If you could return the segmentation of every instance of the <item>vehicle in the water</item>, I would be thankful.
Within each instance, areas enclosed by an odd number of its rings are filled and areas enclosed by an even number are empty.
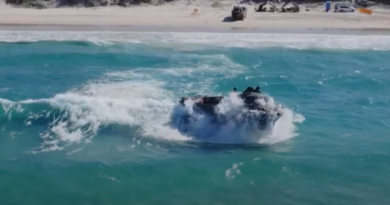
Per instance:
[[[219,124],[223,124],[229,121],[233,120],[238,123],[245,121],[248,122],[257,124],[259,128],[263,129],[264,128],[269,126],[273,126],[276,121],[282,116],[283,112],[283,107],[279,105],[280,106],[267,106],[267,102],[268,102],[270,98],[260,92],[260,88],[253,89],[252,87],[249,87],[243,92],[237,95],[243,102],[243,107],[240,113],[236,115],[240,116],[226,116],[218,112],[218,106],[222,103],[225,98],[224,96],[208,96],[200,95],[192,97],[181,97],[180,104],[185,107],[187,101],[191,100],[192,107],[195,113],[207,115],[213,119],[213,121]],[[236,87],[233,91],[237,92]]]

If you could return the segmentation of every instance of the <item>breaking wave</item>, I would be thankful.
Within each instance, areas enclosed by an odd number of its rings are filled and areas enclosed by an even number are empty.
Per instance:
[[[15,102],[0,98],[1,107],[0,118],[4,119],[9,123],[23,123],[27,126],[42,126],[46,129],[39,134],[43,141],[37,151],[44,151],[61,150],[75,145],[78,149],[88,143],[101,131],[105,129],[114,132],[121,128],[127,127],[136,130],[128,134],[128,137],[136,138],[143,137],[150,137],[161,140],[185,141],[192,140],[200,142],[225,143],[260,143],[271,144],[296,136],[295,123],[303,121],[303,117],[287,109],[286,114],[282,117],[271,131],[267,133],[251,132],[240,126],[226,126],[218,129],[212,125],[208,124],[206,120],[200,120],[194,126],[196,131],[188,135],[181,133],[177,127],[172,127],[172,115],[179,118],[183,113],[177,112],[176,107],[179,97],[169,90],[164,88],[165,84],[157,81],[138,82],[132,81],[128,82],[118,82],[92,83],[79,90],[74,90],[60,94],[48,99],[27,100]],[[227,113],[239,109],[238,101],[231,95],[222,107]]]
[[[58,32],[52,31],[2,31],[0,34],[0,42],[27,42],[50,41],[67,41],[73,44],[86,45],[85,42],[90,42],[99,45],[107,45],[128,43],[132,45],[141,44],[164,47],[175,48],[182,50],[195,50],[210,46],[225,47],[251,48],[274,47],[281,47],[295,49],[315,49],[374,50],[390,50],[390,37],[378,35],[334,35],[318,34],[264,33],[199,33],[193,32],[189,33],[175,32],[84,32],[62,31]]]
[[[115,56],[125,53],[124,60],[117,70],[113,69],[108,72],[99,70],[98,79],[92,79],[88,76],[72,85],[78,88],[59,93],[55,91],[52,97],[21,100],[13,100],[0,98],[0,121],[6,125],[13,124],[39,127],[41,132],[31,134],[41,139],[41,144],[33,151],[78,150],[90,142],[101,133],[109,133],[103,137],[123,136],[132,139],[183,141],[229,144],[235,143],[244,144],[273,144],[288,139],[297,135],[296,124],[301,122],[305,119],[300,115],[287,108],[282,118],[278,121],[273,129],[262,132],[255,130],[247,129],[247,124],[231,124],[221,127],[217,127],[210,124],[207,119],[201,119],[192,125],[192,133],[185,133],[175,124],[175,120],[185,114],[176,107],[181,96],[203,93],[212,95],[223,87],[233,83],[241,84],[252,77],[249,73],[251,69],[236,62],[226,55],[208,51],[201,54],[194,52],[182,52],[183,48],[178,52],[169,53],[166,49],[159,50],[155,44],[163,45],[185,45],[189,43],[186,48],[192,47],[196,41],[192,43],[181,34],[159,33],[148,33],[147,37],[140,33],[124,33],[120,35],[116,33],[52,32],[0,32],[0,41],[14,42],[47,40],[72,42],[71,49],[74,45],[83,46],[76,51],[91,54],[102,48],[98,46],[90,47],[90,43],[76,43],[83,39],[95,43],[99,38],[104,44],[112,41],[122,41],[131,42],[136,39],[143,43],[138,47],[134,48],[124,43],[107,48],[115,50],[114,55],[103,48],[103,54]],[[31,45],[38,52],[42,52],[41,56],[62,54],[65,59],[73,59],[65,54],[70,48],[59,49],[62,43],[55,47],[46,42],[38,42]],[[220,111],[234,115],[240,110],[240,105],[234,96],[229,96],[220,107]],[[142,64],[151,58],[130,58],[141,53],[126,50],[141,48],[145,49],[143,55],[156,57],[162,61],[146,66]],[[142,61],[139,67],[128,65],[134,63],[133,59]],[[208,40],[215,40],[219,34],[205,34],[213,36]],[[10,44],[3,48],[6,53],[8,46],[14,46]],[[178,40],[179,44],[174,44],[174,40]],[[231,37],[227,36],[226,40],[230,41]],[[85,84],[79,84],[88,80]]]

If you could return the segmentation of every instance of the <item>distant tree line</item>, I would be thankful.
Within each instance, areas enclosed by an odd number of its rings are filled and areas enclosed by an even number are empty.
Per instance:
[[[148,4],[157,5],[175,1],[182,1],[180,0],[6,0],[6,3],[12,5],[23,7],[43,8],[62,7],[74,7],[78,6],[87,7],[93,7],[113,5],[126,6],[144,4]],[[390,5],[390,0],[372,0],[368,1],[364,0],[354,0],[361,6],[366,7],[375,4],[379,3],[383,4]],[[295,0],[295,2],[299,4],[304,3],[324,3],[326,0]],[[268,0],[241,0],[241,2],[246,3],[262,3]],[[272,2],[288,2],[288,0],[269,0]]]
[[[390,5],[390,0],[355,0],[355,3],[362,6],[369,6],[371,5],[380,3],[381,4]],[[269,1],[275,3],[281,2],[280,3],[286,2],[286,3],[290,1],[291,0],[242,0],[243,2],[260,3],[266,2]],[[327,0],[292,0],[294,2],[299,4],[306,3],[313,3],[324,4]],[[329,0],[331,2],[335,2],[346,1],[351,2],[351,0]]]
[[[6,0],[6,4],[15,5],[15,6],[24,7],[44,8],[63,7],[93,7],[113,5],[126,6],[132,5],[147,4],[151,4],[156,5],[169,2],[176,1],[174,0]]]

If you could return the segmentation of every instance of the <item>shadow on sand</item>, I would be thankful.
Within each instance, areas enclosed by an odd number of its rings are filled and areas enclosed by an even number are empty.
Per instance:
[[[226,17],[221,21],[224,22],[234,22],[233,18],[230,16]]]

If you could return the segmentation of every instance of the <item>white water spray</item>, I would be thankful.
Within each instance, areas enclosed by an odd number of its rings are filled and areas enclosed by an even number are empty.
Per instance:
[[[41,147],[41,151],[51,151],[65,148],[74,144],[84,144],[90,142],[98,134],[99,130],[107,126],[116,125],[138,127],[138,132],[129,134],[129,137],[151,137],[164,140],[192,140],[217,143],[264,143],[271,144],[296,136],[294,123],[298,120],[291,110],[286,109],[285,113],[272,130],[266,133],[248,130],[245,126],[240,127],[230,124],[218,129],[210,123],[206,116],[202,118],[192,125],[194,132],[190,135],[183,134],[176,128],[171,126],[172,115],[178,117],[184,113],[176,108],[178,97],[169,91],[164,89],[164,83],[155,81],[143,82],[132,81],[130,82],[100,83],[90,84],[82,89],[56,95],[51,99],[31,100],[19,102],[1,101],[7,113],[11,109],[10,105],[18,108],[17,112],[23,112],[20,106],[36,103],[46,102],[53,108],[62,112],[51,122],[47,131],[40,135],[44,141]],[[219,111],[232,116],[240,110],[242,103],[232,93],[218,108]],[[30,124],[34,124],[33,120]]]
[[[257,125],[257,121],[252,121],[247,119],[243,116],[244,104],[243,102],[236,93],[230,93],[216,108],[217,113],[224,116],[227,119],[236,119],[221,125],[215,125],[212,118],[208,116],[194,112],[193,107],[194,102],[192,100],[188,100],[185,102],[185,106],[176,106],[173,116],[173,123],[185,133],[190,133],[189,135],[195,140],[203,142],[226,144],[272,144],[289,139],[297,135],[296,131],[297,131],[294,123],[299,123],[304,120],[303,116],[294,113],[287,108],[284,108],[282,117],[276,122],[274,126],[263,130],[258,129]],[[268,109],[271,110],[278,108],[280,110],[279,105],[275,104],[273,98],[268,96],[269,100],[260,102]],[[191,116],[191,120],[187,123],[183,123],[182,118],[184,116]],[[269,113],[273,116],[277,113]]]

